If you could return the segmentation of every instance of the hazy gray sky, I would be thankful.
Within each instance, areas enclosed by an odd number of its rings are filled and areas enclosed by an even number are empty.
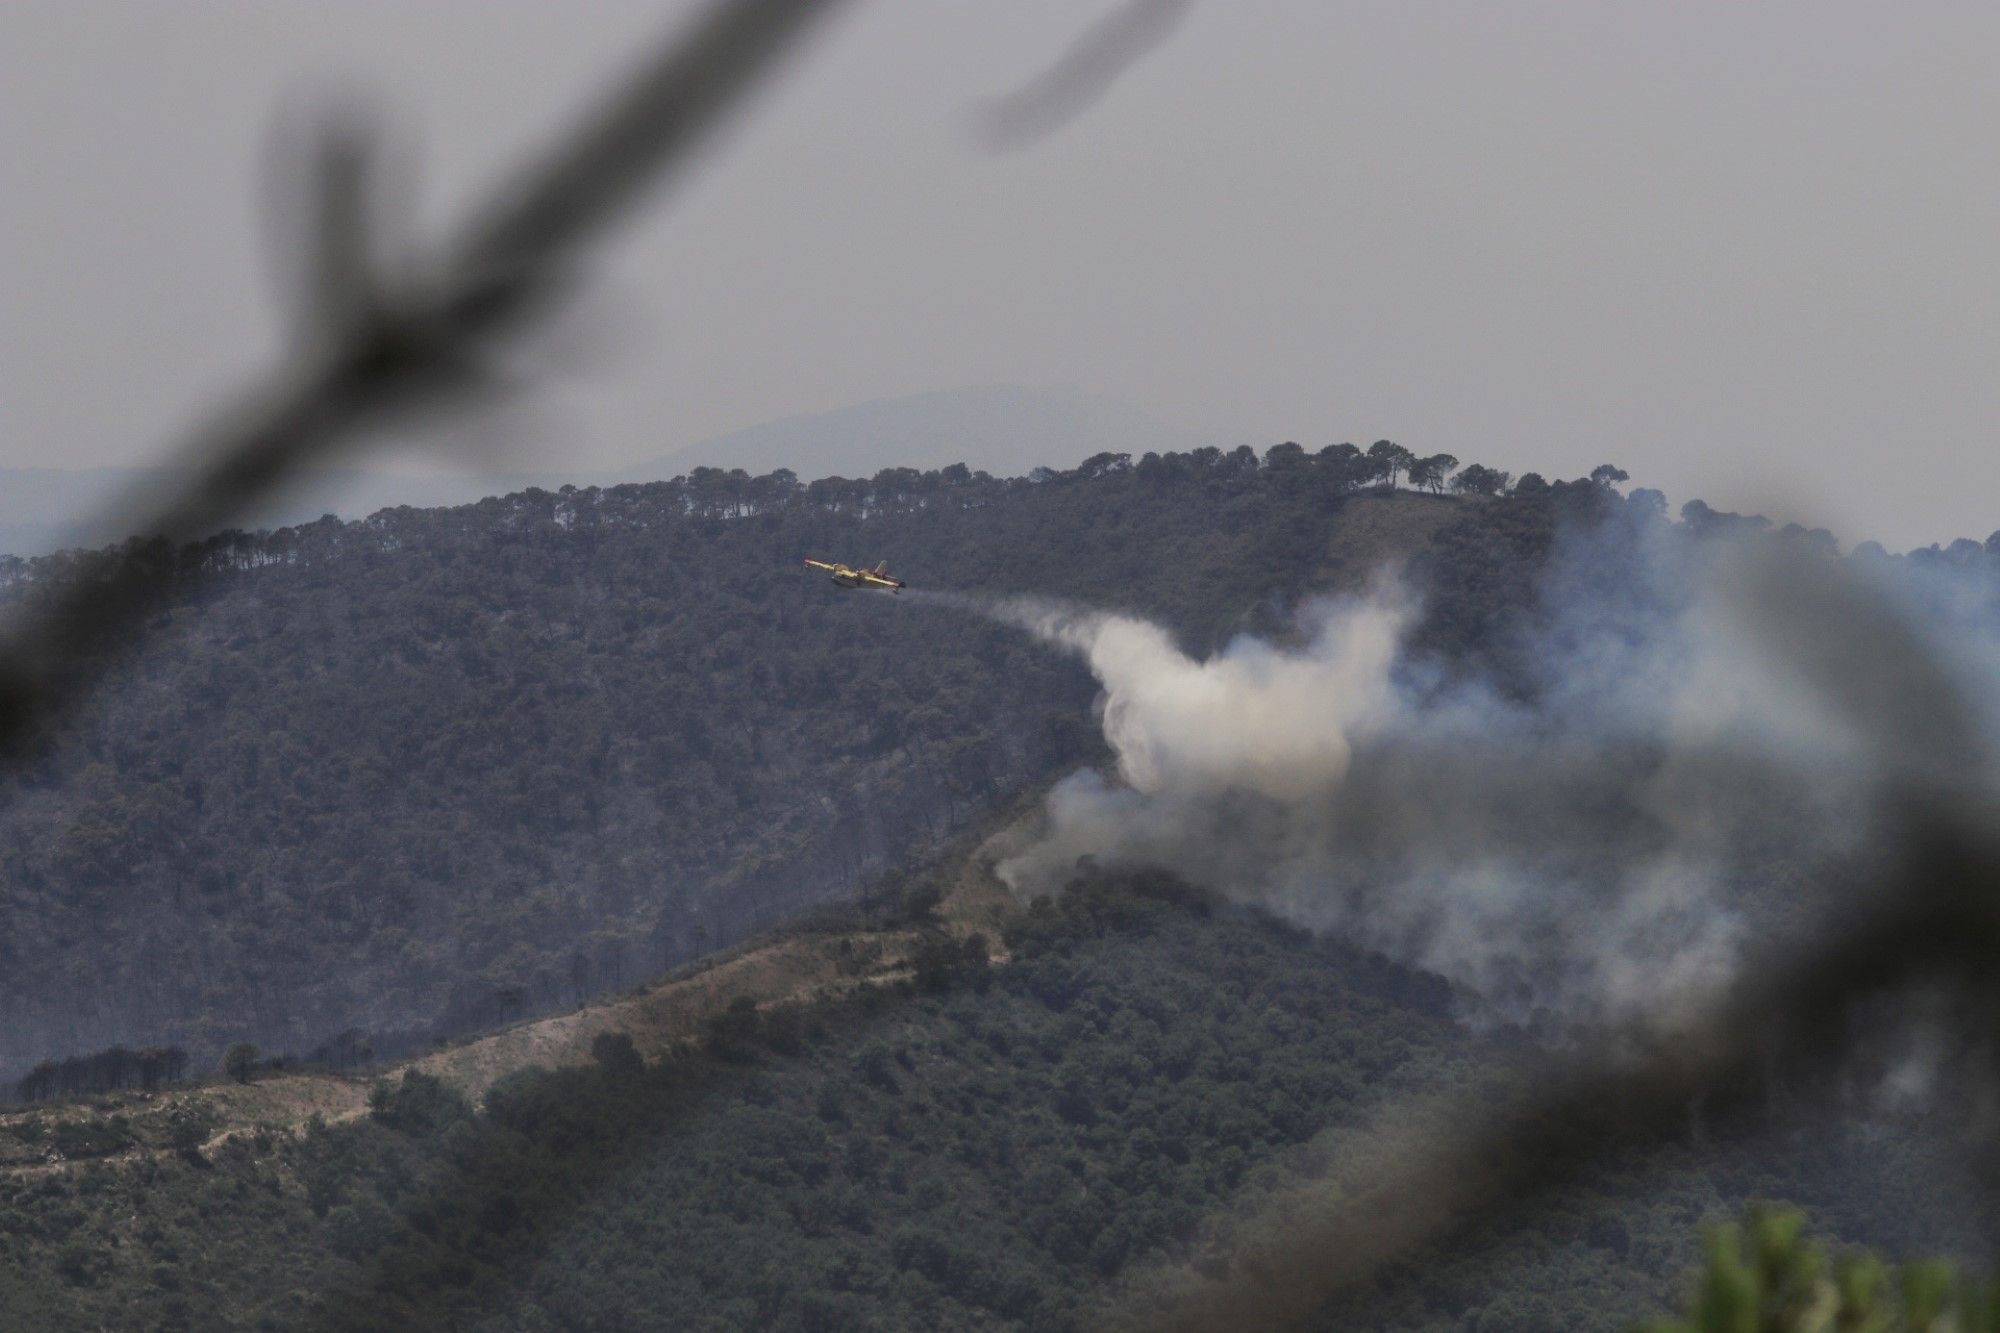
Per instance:
[[[1042,70],[1106,5],[1075,0],[860,0],[713,152],[711,166],[605,252],[585,324],[616,330],[615,348],[548,390],[529,427],[539,469],[614,464],[773,417],[968,383],[1072,383],[1126,399],[1169,422],[1255,442],[1395,439],[1415,449],[1566,476],[1614,460],[1673,498],[1794,512],[1899,546],[2000,529],[2000,5],[1788,3],[1343,4],[1328,0],[1210,0],[1081,119],[1032,148],[995,156],[973,144],[972,110]],[[424,166],[422,216],[436,221],[691,8],[684,2],[7,0],[0,16],[0,232],[8,261],[0,297],[0,465],[143,461],[198,404],[268,358],[280,328],[258,205],[274,107],[313,89],[362,82],[413,126]]]

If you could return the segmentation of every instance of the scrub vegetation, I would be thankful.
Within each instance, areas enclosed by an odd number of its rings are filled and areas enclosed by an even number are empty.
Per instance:
[[[299,1328],[1048,1328],[1141,1325],[1177,1287],[1231,1264],[1236,1231],[1266,1197],[1308,1185],[1337,1192],[1349,1136],[1415,1097],[1488,1083],[1502,1096],[1520,1037],[1467,1031],[1449,985],[1150,874],[1092,875],[1011,919],[1003,939],[939,946],[906,981],[811,1005],[718,1008],[700,1038],[646,1060],[628,1034],[601,1034],[584,1066],[518,1069],[490,1086],[478,1108],[449,1083],[410,1069],[373,1082],[365,1115],[289,1133],[251,1131],[200,1147],[0,1176],[0,1317],[13,1327]],[[1692,1120],[1687,1141],[1639,1151],[1553,1198],[1417,1257],[1326,1317],[1328,1328],[1617,1329],[1674,1301],[1697,1254],[1696,1224],[1774,1190],[1800,1198],[1846,1234],[1947,1245],[1960,1239],[1927,1177],[1944,1168],[1916,1133],[1876,1134],[1868,1145],[1779,1123],[1776,1138],[1705,1139]]]
[[[668,483],[516,494],[456,509],[383,511],[366,520],[223,536],[178,551],[156,542],[0,564],[7,597],[33,598],[127,560],[177,569],[180,589],[152,635],[24,765],[0,777],[0,1073],[10,1085],[39,1061],[175,1046],[206,1070],[235,1042],[340,1068],[408,1052],[430,1040],[564,1009],[728,945],[815,904],[852,897],[871,876],[1016,794],[1102,755],[1088,709],[1096,688],[1078,664],[1008,629],[914,597],[841,592],[801,567],[802,556],[889,563],[919,591],[1028,592],[1126,608],[1167,623],[1202,651],[1245,629],[1277,625],[1304,592],[1356,586],[1385,555],[1421,553],[1430,535],[1491,502],[1375,488],[1382,472],[1357,450],[1317,457],[1280,446],[1262,461],[1250,450],[1095,460],[1028,480],[898,469],[861,481],[702,471]],[[86,1091],[90,1076],[49,1071],[39,1088]],[[1482,611],[1440,624],[1445,641],[1476,631]],[[1548,502],[1531,500],[1524,521],[1546,537]],[[128,1086],[144,1082],[139,1060],[109,1060]]]
[[[1444,977],[1193,887],[1171,871],[1077,864],[1057,893],[966,913],[961,893],[990,869],[978,842],[1066,773],[1110,758],[1089,712],[1098,687],[1079,662],[925,592],[1061,597],[1148,616],[1199,657],[1248,632],[1283,643],[1302,597],[1359,592],[1392,560],[1420,602],[1408,641],[1410,690],[1468,678],[1524,701],[1541,688],[1551,557],[1570,533],[1695,543],[1762,523],[1689,505],[1678,525],[1613,467],[1561,484],[1384,450],[1279,448],[1092,460],[1013,481],[955,470],[812,482],[705,471],[665,484],[522,494],[464,507],[10,564],[7,595],[26,599],[118,560],[169,561],[185,578],[164,624],[0,791],[0,1049],[29,1105],[0,1120],[0,1327],[605,1329],[1147,1327],[1189,1290],[1238,1270],[1290,1208],[1343,1205],[1354,1154],[1426,1096],[1512,1096],[1540,1040]],[[1954,1108],[1861,1105],[1828,1086],[1772,1088],[1756,1123],[1712,1125],[1691,1105],[1684,1136],[1608,1155],[1554,1192],[1476,1221],[1395,1265],[1318,1317],[1327,1329],[1618,1330],[1677,1309],[1704,1254],[1701,1229],[1764,1199],[1792,1199],[1838,1237],[1893,1253],[1975,1253],[1989,1222],[1965,1195]],[[1696,1320],[1858,1280],[1763,1213],[1709,1245]],[[904,596],[839,592],[797,566],[802,555],[889,565],[912,583]],[[706,986],[642,995],[633,986],[755,936]],[[1988,575],[1997,552],[1967,543],[1911,559]],[[1929,1291],[1921,1269],[1881,1292]]]

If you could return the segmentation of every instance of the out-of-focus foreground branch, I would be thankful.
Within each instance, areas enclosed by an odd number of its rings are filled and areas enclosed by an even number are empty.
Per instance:
[[[1952,997],[1951,1018],[1967,1049],[1991,1052],[2000,979],[2000,841],[1980,720],[1936,651],[1876,589],[1821,564],[1778,561],[1738,565],[1734,591],[1742,633],[1857,734],[1876,778],[1870,840],[1852,862],[1822,867],[1824,877],[1849,889],[1808,935],[1769,944],[1724,992],[1657,1031],[1617,1032],[1554,1054],[1470,1096],[1386,1107],[1371,1127],[1343,1140],[1338,1180],[1308,1181],[1283,1196],[1231,1245],[1226,1270],[1190,1288],[1139,1290],[1127,1312],[1131,1326],[1179,1331],[1324,1326],[1338,1297],[1501,1210],[1531,1205],[1608,1156],[1687,1138],[1694,1114],[1716,1127],[1755,1120],[1777,1085],[1825,1086],[1855,1054],[1855,1017],[1868,1003],[1923,987]],[[1990,1144],[1967,1168],[1990,1190],[2000,1166],[2000,1145]],[[1417,762],[1448,768],[1449,758],[1432,755]]]
[[[417,410],[450,407],[492,386],[480,363],[491,342],[544,311],[574,273],[589,243],[688,163],[692,150],[839,0],[717,0],[700,18],[511,181],[432,257],[388,271],[365,231],[373,166],[368,140],[355,125],[329,125],[321,133],[299,335],[288,359],[182,444],[175,459],[193,478],[163,498],[151,493],[132,497],[117,510],[113,529],[166,543],[158,558],[122,558],[28,599],[0,645],[0,756],[17,753],[39,726],[90,682],[111,652],[133,638],[176,581],[175,547],[219,531],[289,476],[388,419]]]
[[[1512,1076],[1479,1094],[1393,1106],[1340,1146],[1342,1159],[1354,1165],[1333,1184],[1310,1183],[1293,1190],[1238,1247],[1223,1274],[1195,1288],[1139,1294],[1129,1325],[1181,1333],[1318,1326],[1338,1296],[1497,1211],[1529,1204],[1609,1155],[1687,1137],[1692,1107],[1718,1127],[1762,1109],[1774,1083],[1836,1069],[1847,1047],[1853,1004],[1909,983],[1944,984],[1992,1009],[1996,989],[1991,960],[2000,955],[2000,849],[1954,825],[1927,821],[1911,831],[1912,854],[1901,871],[1882,886],[1881,905],[1810,942],[1790,964],[1755,972],[1696,1025],[1646,1050],[1615,1043],[1547,1057],[1524,1078]]]
[[[158,560],[131,554],[28,599],[0,649],[0,757],[16,754],[147,621],[181,577],[173,549],[216,532],[290,475],[396,414],[454,405],[489,389],[482,350],[550,307],[594,239],[688,162],[691,150],[838,0],[722,0],[510,183],[430,258],[390,267],[366,233],[373,153],[355,125],[325,128],[313,177],[317,195],[299,335],[289,358],[180,449],[194,479],[166,498],[128,503],[118,528],[166,543]],[[1902,677],[1835,675],[1817,688],[1855,713],[1872,713],[1902,741],[1879,749],[1907,807],[1905,857],[1873,886],[1874,908],[1834,925],[1786,964],[1759,970],[1675,1041],[1636,1051],[1622,1043],[1554,1059],[1529,1092],[1505,1101],[1403,1109],[1360,1150],[1369,1162],[1342,1198],[1242,1256],[1228,1275],[1139,1320],[1177,1328],[1275,1328],[1315,1317],[1329,1298],[1490,1210],[1556,1185],[1602,1153],[1682,1132],[1692,1102],[1719,1116],[1752,1099],[1773,1069],[1826,1068],[1843,1050],[1850,1003],[1895,984],[1942,977],[1990,1000],[2000,941],[2000,853],[1983,836],[1990,823],[1983,805],[1944,809],[1922,770],[1971,733],[1960,714],[1935,710],[1890,728],[1887,712],[1948,697],[1915,654]],[[1188,0],[1132,0],[1033,85],[996,107],[988,130],[997,146],[1027,142],[1066,122],[1174,27]],[[1798,625],[1775,613],[1795,605],[1775,598],[1765,630],[1793,647],[1830,637],[1832,620]]]
[[[1061,129],[1093,106],[1124,73],[1171,37],[1193,6],[1193,0],[1126,0],[1091,26],[1043,72],[1018,89],[979,108],[974,121],[974,138],[991,151],[1024,148]]]

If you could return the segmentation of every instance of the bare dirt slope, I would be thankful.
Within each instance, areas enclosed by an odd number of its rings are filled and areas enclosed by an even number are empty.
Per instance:
[[[642,1054],[652,1057],[701,1039],[710,1020],[744,997],[761,1006],[828,998],[845,988],[887,980],[903,967],[920,936],[915,930],[795,937],[746,950],[692,973],[562,1015],[521,1025],[436,1052],[409,1066],[445,1080],[476,1100],[505,1073],[530,1065],[556,1067],[587,1062],[596,1036],[608,1032],[628,1033]]]
[[[171,1150],[188,1125],[198,1126],[203,1145],[212,1147],[237,1134],[299,1132],[316,1117],[332,1123],[365,1114],[372,1081],[415,1069],[448,1081],[475,1101],[504,1074],[529,1066],[558,1067],[586,1062],[598,1034],[623,1031],[649,1057],[705,1038],[710,1021],[744,998],[761,1007],[833,998],[861,986],[891,983],[909,975],[910,961],[928,932],[913,927],[801,932],[734,950],[637,990],[565,1014],[521,1024],[450,1046],[365,1078],[316,1073],[270,1074],[243,1085],[222,1080],[153,1092],[131,1091],[0,1114],[0,1173],[59,1171],[79,1160],[128,1161]],[[991,940],[1011,902],[982,857],[974,855],[950,870],[950,887],[935,913],[946,931],[961,937],[984,932]]]

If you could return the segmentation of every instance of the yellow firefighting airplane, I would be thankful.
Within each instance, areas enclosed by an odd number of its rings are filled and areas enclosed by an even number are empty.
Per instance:
[[[898,592],[907,584],[902,580],[888,575],[885,561],[879,562],[873,569],[855,569],[840,563],[832,563],[806,558],[804,562],[806,567],[828,571],[832,582],[844,588],[886,588],[893,593]]]

